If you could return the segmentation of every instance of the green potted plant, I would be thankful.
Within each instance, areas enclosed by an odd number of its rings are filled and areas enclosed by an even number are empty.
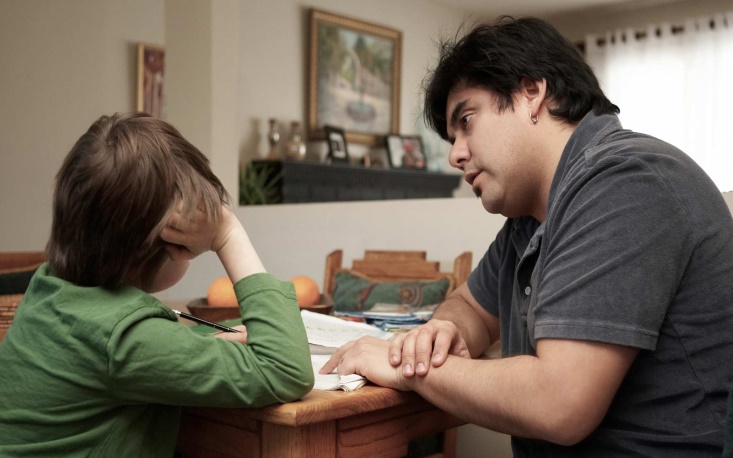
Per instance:
[[[239,205],[263,205],[280,203],[281,199],[280,189],[282,176],[282,172],[275,172],[272,168],[250,162],[243,171],[240,167],[239,180]]]

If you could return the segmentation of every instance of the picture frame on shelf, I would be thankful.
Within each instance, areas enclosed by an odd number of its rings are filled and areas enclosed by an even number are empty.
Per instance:
[[[137,77],[136,100],[136,110],[145,112],[157,118],[164,119],[165,115],[165,50],[163,47],[144,43],[138,43],[137,48]]]
[[[390,168],[390,164],[386,148],[382,147],[380,148],[373,148],[365,152],[364,156],[361,161],[362,165],[369,168],[388,169]]]
[[[427,162],[421,136],[388,135],[387,142],[388,157],[392,168],[406,168],[422,170],[427,170]]]
[[[398,133],[402,34],[398,30],[318,10],[312,9],[310,13],[308,70],[309,74],[308,109],[308,125],[309,137],[313,139],[325,138],[324,125],[337,125],[345,129],[347,141],[374,146],[382,144],[386,135]]]
[[[335,126],[325,125],[324,130],[328,147],[328,153],[326,159],[326,163],[349,163],[349,158],[346,135],[344,129]]]

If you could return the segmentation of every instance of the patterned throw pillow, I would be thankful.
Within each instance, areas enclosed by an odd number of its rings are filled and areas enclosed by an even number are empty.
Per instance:
[[[334,311],[366,311],[372,309],[376,303],[397,304],[403,304],[410,309],[415,309],[426,306],[438,304],[444,300],[447,293],[452,287],[453,279],[448,277],[436,280],[431,280],[391,282],[376,281],[356,272],[348,270],[342,270],[335,274],[333,295]]]

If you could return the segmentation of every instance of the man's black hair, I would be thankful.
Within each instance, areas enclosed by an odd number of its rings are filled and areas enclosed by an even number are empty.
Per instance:
[[[478,25],[465,36],[440,43],[440,59],[434,70],[427,76],[423,86],[425,96],[424,117],[428,126],[447,139],[446,108],[449,92],[461,82],[468,86],[488,89],[496,95],[499,111],[513,107],[512,94],[519,90],[521,80],[526,77],[535,80],[545,79],[547,83],[547,96],[552,100],[548,110],[551,114],[573,124],[579,122],[591,109],[597,114],[619,113],[619,108],[606,98],[592,70],[576,47],[549,24],[539,19],[530,17],[517,19],[502,15],[493,25],[484,24]]]

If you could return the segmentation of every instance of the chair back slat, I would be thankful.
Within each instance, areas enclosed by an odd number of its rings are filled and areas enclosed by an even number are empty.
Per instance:
[[[370,277],[404,277],[417,279],[434,278],[435,274],[439,272],[439,263],[428,261],[382,261],[354,260],[352,269]]]
[[[365,250],[364,261],[405,261],[412,260],[417,261],[422,260],[426,260],[426,251],[398,251],[376,250]]]

